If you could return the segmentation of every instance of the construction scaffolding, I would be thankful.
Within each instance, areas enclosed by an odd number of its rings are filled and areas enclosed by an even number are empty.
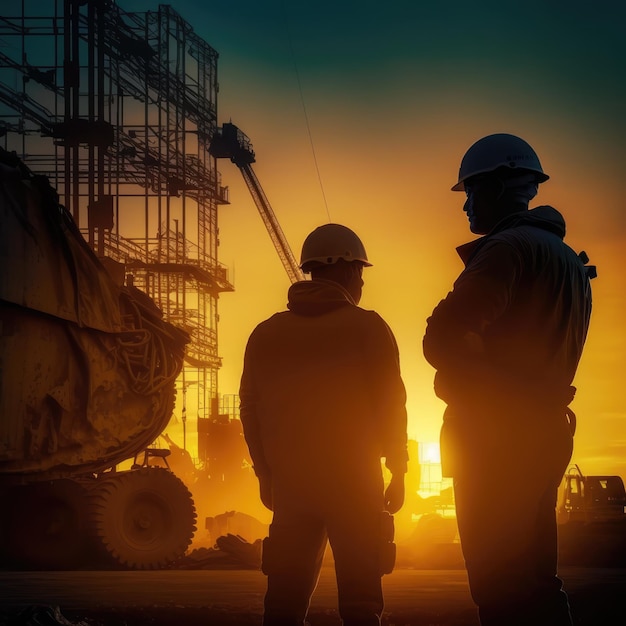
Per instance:
[[[218,392],[218,301],[220,293],[233,290],[226,268],[218,262],[218,206],[228,203],[228,189],[222,186],[214,157],[207,150],[217,127],[217,52],[195,34],[191,26],[169,6],[160,4],[155,12],[127,13],[111,0],[23,0],[4,6],[0,24],[0,142],[6,150],[14,151],[33,172],[47,176],[92,248],[126,281],[151,296],[167,320],[185,329],[192,336],[178,388],[177,411],[186,430],[185,418],[193,411],[199,422],[223,415]]]

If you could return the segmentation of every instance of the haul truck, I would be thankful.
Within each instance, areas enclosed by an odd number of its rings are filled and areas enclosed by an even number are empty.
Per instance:
[[[120,568],[153,569],[169,566],[185,553],[196,528],[196,512],[190,492],[165,464],[137,463],[128,471],[116,471],[119,464],[142,453],[161,433],[171,417],[175,399],[175,380],[182,368],[188,333],[163,320],[160,311],[149,297],[132,286],[123,286],[124,267],[116,281],[83,239],[68,211],[59,204],[56,192],[43,177],[33,175],[14,155],[0,149],[0,498],[0,560],[11,567],[69,569],[81,566],[88,554],[100,552]]]

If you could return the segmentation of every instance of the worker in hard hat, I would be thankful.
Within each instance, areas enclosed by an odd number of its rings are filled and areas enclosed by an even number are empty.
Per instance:
[[[339,610],[344,626],[379,626],[383,607],[381,576],[393,568],[392,517],[401,507],[404,499],[404,475],[407,469],[406,396],[400,370],[397,344],[387,323],[375,312],[360,308],[363,269],[371,265],[362,242],[352,230],[339,224],[326,224],[312,231],[302,245],[301,269],[312,278],[290,285],[287,310],[274,315],[254,328],[247,344],[240,390],[240,416],[264,503],[274,514],[263,548],[263,570],[268,577],[263,626],[303,626],[328,541],[334,557],[339,597]],[[381,458],[393,476],[385,491]]]
[[[449,294],[437,305],[427,323],[423,344],[424,356],[436,370],[434,392],[447,404],[441,434],[443,474],[453,476],[458,528],[473,598],[477,605],[482,626],[572,626],[568,600],[557,572],[557,526],[555,512],[557,489],[572,455],[574,415],[568,407],[576,390],[572,384],[587,336],[592,304],[590,282],[595,269],[564,243],[565,223],[561,214],[549,205],[528,209],[541,184],[548,180],[535,151],[525,140],[511,134],[492,134],[477,141],[465,152],[453,190],[466,192],[464,207],[472,233],[482,236],[456,249],[465,266]]]

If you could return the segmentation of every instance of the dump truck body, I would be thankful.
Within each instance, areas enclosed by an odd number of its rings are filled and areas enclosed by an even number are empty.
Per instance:
[[[170,420],[175,400],[175,381],[183,366],[187,333],[164,320],[158,307],[143,293],[114,279],[84,240],[72,218],[44,177],[33,175],[15,156],[0,150],[0,487],[6,503],[0,521],[3,531],[0,552],[18,564],[22,555],[27,566],[58,567],[57,557],[67,565],[62,555],[83,539],[94,538],[105,546],[115,543],[109,554],[126,567],[157,568],[180,556],[190,542],[195,528],[195,511],[188,489],[166,468],[136,468],[129,477],[115,470],[118,464],[135,456],[155,441]],[[172,521],[177,514],[169,503],[178,503],[183,523]],[[40,547],[26,555],[28,542]],[[178,537],[172,539],[169,527],[174,523]]]

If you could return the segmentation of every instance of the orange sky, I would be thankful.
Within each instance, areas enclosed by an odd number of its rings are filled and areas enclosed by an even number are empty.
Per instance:
[[[507,131],[521,135],[534,145],[552,179],[542,186],[533,204],[551,204],[563,212],[568,224],[567,242],[577,251],[586,250],[600,275],[594,282],[594,308],[590,334],[577,379],[578,392],[572,407],[580,417],[574,459],[586,473],[626,473],[626,413],[622,394],[626,339],[622,320],[626,302],[622,255],[626,238],[617,181],[593,162],[597,146],[577,145],[577,134],[527,121],[484,121],[455,134],[449,130],[449,117],[433,115],[428,131],[417,125],[381,125],[365,134],[357,129],[359,122],[346,115],[345,122],[322,124],[315,150],[332,221],[343,223],[358,231],[375,266],[366,270],[362,307],[377,310],[391,325],[399,344],[404,380],[408,391],[409,435],[421,441],[437,441],[443,406],[432,392],[433,371],[422,357],[421,344],[426,319],[436,304],[446,294],[462,266],[454,247],[472,238],[462,211],[463,195],[448,191],[455,180],[459,160],[468,145],[485,133]],[[225,162],[220,165],[224,182],[230,186],[231,204],[220,213],[221,260],[231,268],[236,291],[220,298],[220,353],[225,361],[219,380],[221,393],[237,393],[246,338],[257,323],[285,306],[289,281],[235,165]],[[296,255],[307,232],[328,220],[308,142],[302,131],[271,137],[267,125],[253,117],[248,128],[243,120],[234,119],[252,138],[257,157],[255,169]]]

